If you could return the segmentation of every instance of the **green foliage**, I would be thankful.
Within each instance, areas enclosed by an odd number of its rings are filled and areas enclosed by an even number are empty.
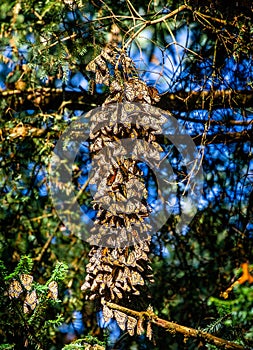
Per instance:
[[[206,331],[217,334],[225,334],[228,339],[236,339],[237,342],[246,346],[250,346],[253,341],[253,332],[252,321],[253,311],[252,307],[253,299],[253,290],[252,286],[248,285],[239,285],[234,288],[233,293],[233,297],[228,300],[212,297],[209,298],[208,303],[209,307],[215,306],[218,312],[221,317],[214,322],[206,328]]]
[[[26,291],[23,286],[23,291],[19,292],[19,295],[13,296],[10,288],[12,281],[17,281],[22,274],[32,274],[33,263],[32,259],[27,256],[22,256],[17,266],[13,272],[9,273],[1,260],[1,294],[0,299],[1,327],[0,338],[2,343],[12,340],[9,346],[12,349],[12,342],[17,346],[22,347],[29,344],[29,348],[41,349],[48,345],[56,335],[56,328],[61,325],[64,319],[62,315],[60,315],[58,305],[62,302],[58,299],[51,299],[48,294],[49,290],[48,285],[52,280],[60,281],[65,280],[68,268],[66,264],[58,262],[52,272],[51,278],[44,284],[39,283],[34,278],[30,289],[36,291],[37,298],[37,304],[35,308],[29,312],[25,312],[23,306],[26,299],[26,295],[31,291]],[[49,334],[51,339],[49,339]]]
[[[21,273],[30,274],[31,271],[33,266],[33,262],[31,258],[28,256],[22,256],[19,262],[18,263],[17,267],[15,268],[14,272],[5,277],[5,280],[7,280],[15,278]],[[4,264],[3,266],[3,267],[5,271]],[[4,263],[2,262],[1,262],[2,264]]]
[[[92,350],[105,350],[106,342],[99,341],[96,337],[91,336],[87,336],[82,339],[78,339],[73,342],[69,345],[65,345],[63,349],[61,350],[73,350],[77,349]]]

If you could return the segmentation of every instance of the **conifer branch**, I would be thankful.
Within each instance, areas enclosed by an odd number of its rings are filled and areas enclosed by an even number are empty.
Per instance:
[[[201,330],[188,327],[180,325],[176,323],[159,318],[156,314],[148,310],[139,312],[110,302],[106,302],[106,305],[111,309],[120,311],[130,316],[137,318],[145,318],[149,320],[153,324],[159,327],[163,328],[172,333],[179,333],[184,335],[186,339],[189,338],[193,338],[197,339],[202,340],[207,343],[212,344],[222,349],[231,350],[245,350],[245,347],[240,345],[215,336],[211,334]]]
[[[195,144],[198,145],[218,144],[223,143],[225,144],[243,142],[252,141],[253,135],[253,128],[239,132],[215,133],[210,135],[206,135],[203,144],[203,135],[201,134],[195,135],[191,135],[192,138]],[[56,131],[50,136],[49,130],[40,128],[33,127],[29,125],[18,125],[12,129],[7,127],[0,130],[0,135],[4,140],[7,135],[9,141],[13,141],[16,139],[25,139],[26,137],[39,138],[46,137],[44,136],[48,135],[49,139],[55,137],[60,137],[62,131]],[[184,136],[182,136],[182,141],[184,144]],[[180,136],[178,136],[178,140],[180,141]],[[250,121],[248,125],[252,124]]]
[[[47,110],[49,109],[56,110],[61,107],[63,103],[71,109],[88,110],[91,108],[102,105],[109,94],[90,94],[86,91],[79,92],[73,91],[64,91],[60,89],[45,87],[35,89],[17,90],[10,90],[0,91],[0,99],[6,101],[9,109],[18,110],[34,109]],[[161,95],[161,99],[156,106],[162,109],[171,111],[175,110],[179,112],[184,111],[190,111],[200,109],[208,109],[209,102],[212,97],[213,101],[213,109],[228,108],[253,108],[253,90],[232,91],[230,90],[219,90],[217,91],[199,91],[201,92],[192,91],[188,92],[184,91],[179,91],[175,93],[165,93]]]

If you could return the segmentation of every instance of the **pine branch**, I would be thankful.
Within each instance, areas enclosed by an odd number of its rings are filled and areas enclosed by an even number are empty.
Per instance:
[[[211,98],[213,101],[213,109],[228,108],[242,108],[253,107],[253,90],[248,91],[248,90],[235,91],[229,90],[221,90],[215,91],[203,91],[199,92],[193,91],[188,92],[184,91],[180,91],[174,94],[166,93],[161,95],[161,99],[157,106],[165,110],[188,111],[199,109],[204,109],[208,110],[210,101]]]
[[[92,95],[85,91],[80,92],[72,91],[63,91],[62,89],[48,88],[36,88],[38,89],[16,90],[10,90],[0,91],[0,100],[6,100],[8,109],[18,110],[35,109],[44,111],[49,109],[56,110],[60,108],[63,104],[68,106],[68,108],[82,110],[86,111],[93,107],[102,105],[108,95],[106,94],[96,94]],[[180,91],[176,93],[165,93],[161,95],[161,100],[156,106],[164,110],[175,111],[179,112],[186,111],[190,111],[200,109],[206,109],[208,110],[210,99],[213,98],[213,109],[228,108],[248,108],[253,107],[253,90],[245,91],[218,90],[220,91],[206,91],[198,92],[192,91],[190,92]]]
[[[27,137],[40,138],[45,137],[47,134],[49,138],[56,137],[56,138],[60,137],[61,133],[60,131],[54,131],[52,136],[50,136],[50,129],[44,129],[28,126],[30,125],[19,125],[13,128],[6,128],[0,129],[0,134],[3,140],[7,134],[9,141],[13,141],[15,139],[23,139]],[[252,141],[253,135],[253,128],[239,132],[218,133],[210,135],[205,135],[204,145],[213,144],[218,144],[222,143],[226,144],[231,143]],[[197,135],[191,135],[193,140],[196,145],[200,145],[203,144],[203,137],[202,133]],[[184,143],[186,138],[182,134],[182,143]],[[180,136],[178,136],[178,141],[180,141]]]
[[[92,107],[95,107],[101,105],[105,101],[106,97],[105,95],[100,95],[96,94],[92,95],[85,91],[81,92],[69,91],[65,91],[61,89],[52,88],[44,87],[40,87],[42,88],[32,89],[31,88],[24,90],[10,90],[0,91],[0,100],[6,100],[8,109],[16,110],[20,111],[23,110],[32,109],[44,111],[51,110],[57,110],[67,105],[69,109],[88,110]]]
[[[130,316],[137,318],[137,319],[142,318],[146,318],[152,323],[159,327],[163,328],[170,332],[183,334],[187,338],[193,338],[200,339],[207,343],[212,344],[220,348],[228,350],[247,350],[242,346],[237,344],[215,336],[204,331],[180,325],[176,323],[164,320],[160,318],[154,313],[150,311],[144,311],[140,312],[126,308],[122,306],[110,302],[106,302],[106,305],[111,309],[120,311]]]

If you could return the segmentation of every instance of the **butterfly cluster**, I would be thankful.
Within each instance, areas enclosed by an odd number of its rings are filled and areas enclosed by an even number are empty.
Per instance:
[[[153,277],[152,270],[149,264],[150,262],[147,254],[149,251],[149,246],[148,241],[144,241],[139,244],[124,249],[120,248],[103,248],[93,247],[89,254],[90,260],[86,268],[87,273],[84,284],[82,285],[81,289],[87,293],[86,298],[93,300],[97,298],[107,301],[112,301],[117,302],[123,299],[126,300],[131,301],[134,296],[138,296],[144,289],[145,284],[154,282]]]
[[[104,84],[110,88],[110,94],[104,103],[107,104],[114,102],[145,102],[149,104],[159,103],[160,97],[156,88],[147,86],[147,84],[138,78],[136,69],[133,61],[122,48],[121,50],[116,46],[111,45],[105,47],[100,54],[87,64],[86,70],[95,73],[95,84]]]
[[[149,209],[146,201],[147,191],[141,177],[141,172],[137,166],[135,161],[119,157],[118,162],[113,165],[108,162],[98,168],[90,182],[97,184],[97,191],[93,199],[93,206],[97,211],[97,218],[94,226],[90,233],[96,234],[90,236],[89,241],[97,245],[118,246],[128,245],[130,243],[134,243],[139,241],[139,236],[138,232],[148,232],[150,226],[143,221],[149,214]]]
[[[147,239],[152,230],[147,219],[151,211],[147,203],[147,192],[141,171],[137,164],[139,160],[146,156],[150,164],[156,165],[160,160],[160,154],[163,150],[157,141],[157,137],[162,131],[162,125],[168,120],[165,116],[146,104],[140,106],[136,104],[128,103],[120,104],[114,105],[108,105],[97,113],[91,113],[90,150],[92,157],[93,172],[89,180],[90,184],[96,186],[96,192],[93,198],[93,206],[97,213],[97,218],[88,240],[92,245],[114,247],[134,244],[143,239]]]
[[[86,267],[87,275],[81,288],[86,294],[86,298],[90,300],[98,300],[103,306],[104,320],[115,318],[121,329],[126,330],[132,335],[136,332],[140,335],[143,331],[142,321],[126,315],[120,311],[115,311],[106,306],[104,302],[112,302],[122,305],[139,305],[142,309],[146,305],[141,305],[139,295],[143,293],[147,296],[143,302],[147,302],[149,284],[154,281],[149,257],[151,227],[148,220],[151,210],[147,202],[147,191],[143,177],[143,173],[138,164],[139,159],[147,154],[150,162],[156,164],[160,159],[161,148],[158,141],[159,134],[162,134],[162,128],[167,119],[159,110],[150,108],[152,104],[159,101],[159,96],[157,90],[148,86],[136,76],[133,62],[125,53],[114,49],[110,51],[105,50],[86,67],[96,75],[95,82],[109,85],[110,95],[98,113],[91,111],[89,116],[91,121],[90,134],[90,151],[92,158],[93,172],[89,180],[90,185],[96,188],[92,204],[97,213],[95,222],[88,240],[92,246],[89,255],[89,262]],[[151,325],[149,321],[146,331],[147,335],[151,340],[152,334]],[[114,73],[110,75],[112,66]]]
[[[86,67],[86,70],[95,73],[95,82],[98,84],[102,84],[109,85],[110,79],[110,73],[109,69],[108,64],[114,64],[117,55],[116,51],[109,46],[108,45],[101,53],[101,54],[96,57],[90,62],[88,64]]]
[[[33,280],[33,276],[28,274],[20,274],[17,279],[13,279],[10,284],[8,290],[8,295],[10,299],[23,297],[23,313],[27,314],[35,310],[36,307],[39,303],[39,301],[36,290],[32,287]],[[58,285],[56,281],[51,281],[48,286],[48,297],[49,297],[55,300],[58,298]]]

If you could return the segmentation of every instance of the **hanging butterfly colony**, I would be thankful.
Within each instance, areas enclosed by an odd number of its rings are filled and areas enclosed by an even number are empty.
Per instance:
[[[95,75],[95,83],[104,84],[109,87],[109,96],[102,106],[102,112],[91,114],[90,151],[93,160],[94,172],[90,179],[90,184],[97,184],[97,190],[93,198],[93,207],[98,213],[88,241],[92,245],[89,255],[89,262],[86,267],[87,275],[81,288],[88,300],[96,300],[102,307],[104,321],[114,318],[122,330],[127,331],[130,335],[141,334],[144,330],[143,319],[127,315],[123,312],[111,309],[107,304],[111,302],[142,310],[148,307],[146,298],[140,298],[141,294],[148,295],[148,287],[150,283],[154,282],[148,254],[150,249],[150,226],[145,221],[151,211],[147,202],[147,190],[144,183],[143,174],[138,165],[138,157],[146,151],[143,143],[136,141],[132,159],[127,158],[127,149],[124,154],[124,145],[115,146],[120,139],[142,139],[158,151],[162,150],[156,139],[166,119],[158,112],[150,114],[150,106],[160,100],[157,90],[139,79],[133,61],[120,49],[113,47],[106,47],[101,53],[87,65],[87,70]],[[151,323],[147,321],[146,334],[150,340],[152,336]],[[136,124],[129,123],[129,115],[134,115]]]
[[[148,254],[150,250],[150,236],[151,226],[144,220],[152,213],[147,202],[148,193],[144,183],[143,173],[137,164],[142,155],[148,152],[149,158],[157,159],[157,152],[163,151],[157,140],[157,135],[162,132],[162,126],[166,119],[157,109],[150,110],[150,106],[160,100],[157,90],[139,79],[132,60],[121,50],[115,47],[106,47],[98,56],[87,65],[87,70],[95,74],[95,83],[104,84],[109,87],[110,93],[103,105],[99,114],[90,112],[91,127],[90,132],[90,153],[93,160],[93,173],[88,183],[97,185],[97,190],[92,200],[93,207],[98,213],[88,241],[92,245],[89,254],[89,262],[86,267],[86,277],[81,289],[89,300],[95,300],[101,305],[105,323],[114,318],[122,330],[128,332],[132,337],[135,333],[139,335],[146,331],[147,338],[152,339],[151,321],[139,316],[134,317],[119,310],[113,310],[106,304],[112,302],[120,306],[131,306],[136,310],[148,309],[147,298],[140,298],[141,294],[148,297],[148,288],[150,283],[154,282]],[[33,276],[24,272],[11,280],[7,293],[10,299],[19,299],[23,304],[23,312],[28,315],[35,311],[37,306],[40,302],[33,282]],[[52,281],[46,286],[47,298],[58,301],[58,285],[56,281]],[[136,140],[132,150],[132,157],[127,157],[127,151],[122,144],[115,148],[115,143],[123,139]],[[114,66],[114,74],[108,69]],[[136,123],[129,122],[132,116]],[[141,143],[138,139],[146,141]]]

